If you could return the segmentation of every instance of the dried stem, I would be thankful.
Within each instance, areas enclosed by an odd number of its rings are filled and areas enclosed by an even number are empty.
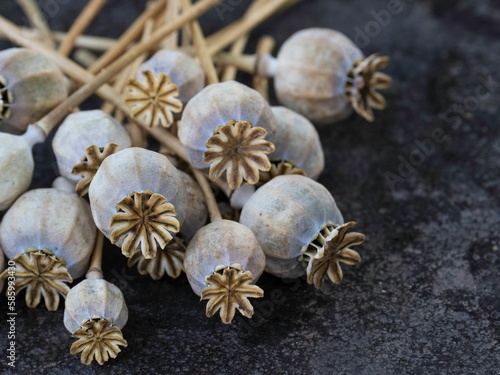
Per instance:
[[[269,94],[268,90],[269,90],[268,78],[262,75],[256,74],[253,79],[253,85],[254,89],[260,93],[268,102],[269,100]],[[257,55],[260,56],[271,53],[274,48],[275,44],[275,40],[270,36],[264,36],[259,40],[256,51]]]
[[[47,135],[58,123],[72,108],[77,106],[95,92],[99,87],[107,82],[140,55],[156,45],[160,41],[172,32],[178,29],[207,11],[222,0],[201,0],[180,15],[177,20],[162,27],[150,36],[148,41],[139,44],[132,48],[115,61],[106,69],[102,71],[89,82],[77,90],[68,98],[40,120],[36,123]]]
[[[91,65],[97,60],[97,56],[87,49],[82,48],[78,48],[74,51],[73,55],[73,59],[80,64],[85,67],[89,67]]]
[[[103,279],[102,264],[103,240],[103,234],[98,230],[97,230],[95,243],[89,268],[86,275],[86,279]]]
[[[148,20],[156,16],[164,7],[166,3],[166,0],[157,0],[145,9],[145,10],[123,34],[117,41],[113,48],[104,53],[89,69],[90,72],[95,74],[107,66],[122,54],[129,46],[132,42],[139,38],[147,21]]]
[[[79,35],[75,41],[74,46],[79,48],[90,49],[96,51],[105,51],[111,48],[116,44],[116,40],[112,38],[108,38],[104,37],[87,35]],[[21,28],[23,35],[37,40],[41,41],[40,35],[38,31],[32,28],[25,28]],[[60,32],[54,31],[52,33],[54,38],[56,42],[61,42],[65,40],[68,34],[69,33],[64,32]],[[0,39],[6,39],[6,36],[1,32],[4,30],[0,30]]]
[[[181,5],[180,0],[168,0],[166,5],[165,14],[166,22],[170,22],[178,16],[181,9]],[[176,31],[164,39],[162,43],[161,42],[161,47],[165,49],[174,50],[177,48],[178,38],[178,32]]]
[[[68,34],[59,47],[58,52],[64,56],[68,56],[72,50],[74,46],[76,39],[87,27],[105,4],[107,0],[90,0],[75,21],[68,32]]]
[[[234,22],[225,28],[213,34],[207,38],[208,49],[211,55],[214,55],[221,51],[245,34],[252,30],[285,6],[297,2],[296,0],[269,0],[254,10],[246,17]]]
[[[37,30],[42,37],[42,42],[52,49],[55,47],[55,42],[51,31],[48,25],[44,16],[35,0],[17,0],[17,2],[20,6],[33,27]]]
[[[235,55],[239,55],[243,54],[245,48],[250,35],[246,34],[236,40],[233,44],[230,49],[230,54]],[[233,66],[229,65],[224,68],[222,75],[222,81],[230,81],[235,79],[237,72],[237,68]],[[267,0],[254,0],[247,10],[243,17],[249,17],[257,8],[263,4]]]
[[[223,220],[215,198],[214,194],[210,185],[208,181],[201,171],[194,168],[191,168],[192,173],[196,179],[198,184],[202,190],[210,217],[211,222],[216,222],[214,221]]]
[[[190,23],[193,40],[195,46],[198,52],[201,62],[201,64],[206,74],[206,79],[207,85],[212,84],[218,83],[219,79],[212,60],[211,56],[208,51],[206,41],[200,26],[196,20]],[[191,5],[191,0],[183,0],[183,7],[185,12]]]

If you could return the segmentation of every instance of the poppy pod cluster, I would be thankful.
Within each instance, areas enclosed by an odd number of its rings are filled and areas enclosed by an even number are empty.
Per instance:
[[[371,122],[374,118],[372,108],[381,109],[387,104],[377,90],[389,87],[390,77],[378,71],[386,66],[389,58],[378,55],[366,57],[343,33],[317,28],[297,32],[284,43],[275,59],[267,54],[256,56],[233,56],[218,53],[204,38],[195,21],[171,39],[184,41],[182,48],[167,49],[161,41],[215,5],[216,0],[200,0],[179,14],[175,22],[153,22],[144,27],[145,39],[132,46],[123,46],[135,28],[106,53],[88,71],[32,40],[37,51],[17,47],[0,52],[0,209],[4,211],[0,227],[0,280],[11,276],[4,262],[15,268],[15,294],[24,293],[27,307],[34,308],[43,302],[50,312],[65,306],[63,324],[75,340],[70,349],[86,366],[95,361],[101,365],[126,349],[127,293],[106,280],[102,259],[102,251],[120,251],[140,275],[155,280],[186,277],[191,289],[205,304],[206,317],[219,316],[223,324],[231,324],[238,314],[250,319],[253,315],[252,299],[265,297],[265,288],[256,284],[264,272],[283,278],[306,277],[308,283],[319,289],[328,280],[339,285],[344,279],[343,265],[356,266],[362,259],[353,247],[364,243],[365,235],[353,231],[356,222],[345,220],[330,192],[319,181],[326,166],[323,140],[314,125],[345,119],[353,110]],[[57,127],[51,144],[59,175],[51,187],[29,190],[35,165],[31,149]],[[271,106],[264,93],[231,79],[219,82],[218,72],[229,64],[264,77],[273,77],[277,99],[284,106]],[[95,92],[106,101],[102,107],[88,110],[81,103]],[[8,32],[13,28],[0,19]]]

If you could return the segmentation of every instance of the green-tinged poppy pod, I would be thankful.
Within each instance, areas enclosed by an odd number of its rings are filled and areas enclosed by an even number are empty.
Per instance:
[[[62,101],[67,98],[69,90],[69,82],[55,63],[39,52],[23,48],[11,48],[0,52],[0,131],[19,134],[25,131],[29,124],[33,123],[41,118]]]

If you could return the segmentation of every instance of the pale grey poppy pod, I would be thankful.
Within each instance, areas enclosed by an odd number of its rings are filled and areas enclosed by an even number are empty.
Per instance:
[[[120,151],[131,146],[131,140],[129,135],[122,125],[116,121],[113,117],[100,110],[90,110],[70,114],[59,127],[52,142],[52,146],[57,160],[59,171],[62,176],[76,184],[83,178],[79,175],[71,173],[74,166],[86,158],[86,150],[91,146],[97,146],[98,149],[104,149],[108,144],[112,143],[117,145]]]
[[[169,76],[171,81],[178,87],[179,91],[178,98],[185,106],[191,98],[204,88],[205,84],[205,73],[198,63],[190,56],[180,51],[168,50],[159,50],[152,57],[142,64],[137,73],[137,80],[144,83],[143,71],[149,70],[155,75],[163,73]]]
[[[272,141],[272,135],[277,128],[276,120],[267,102],[258,92],[233,80],[221,83],[209,85],[196,95],[185,107],[182,117],[178,135],[191,165],[196,168],[201,169],[208,168],[209,164],[203,162],[203,156],[207,149],[206,142],[213,136],[216,129],[232,120],[250,122],[253,127],[263,127],[267,132],[266,139]]]
[[[179,232],[179,226],[183,223],[188,203],[186,189],[178,171],[165,156],[155,152],[140,148],[132,147],[118,152],[107,157],[102,163],[90,185],[89,194],[93,218],[97,226],[105,236],[122,249],[126,256],[131,256],[138,243],[142,241],[143,254],[148,258],[155,258],[158,243],[162,248],[172,237],[167,233],[173,230],[172,225],[176,228],[175,233]],[[149,215],[152,220],[144,219],[143,215]],[[156,229],[149,233],[152,224]],[[151,247],[146,249],[146,243]],[[137,213],[138,208],[143,211]],[[160,215],[162,219],[159,223]]]
[[[56,64],[41,53],[33,50],[21,48],[11,48],[0,52],[0,89],[2,89],[0,96],[0,131],[4,131],[17,134],[24,132],[29,124],[39,120],[68,96],[69,82]]]
[[[201,295],[203,290],[207,287],[206,277],[213,273],[220,266],[228,267],[238,263],[243,270],[251,272],[255,283],[264,270],[265,262],[265,256],[258,241],[250,229],[236,222],[225,220],[219,220],[205,226],[198,231],[188,245],[185,256],[184,263],[185,271],[189,282],[193,290],[197,295]]]
[[[317,179],[324,169],[325,162],[323,148],[317,131],[313,124],[305,117],[285,107],[272,107],[272,110],[277,120],[277,129],[274,135],[273,142],[275,146],[275,151],[269,156],[272,161],[279,159],[284,161],[293,162],[295,166],[303,170],[307,176],[313,179]]]
[[[66,297],[64,316],[64,325],[72,334],[81,326],[82,322],[95,316],[99,316],[105,319],[112,318],[112,323],[122,329],[125,325],[128,319],[128,310],[122,293],[118,287],[102,279],[85,279],[72,288],[69,292]]]
[[[65,266],[71,276],[75,279],[84,275],[87,270],[94,243],[96,231],[92,218],[89,206],[87,202],[75,194],[55,189],[36,189],[27,192],[17,199],[6,213],[0,225],[0,244],[9,260],[19,254],[23,254],[28,249],[33,248],[39,250],[48,249],[56,256],[62,258],[65,262]]]
[[[340,120],[348,116],[352,111],[351,103],[345,99],[347,74],[353,66],[354,61],[362,58],[363,54],[355,44],[342,33],[330,29],[312,28],[299,31],[294,34],[283,44],[278,53],[274,84],[277,97],[281,104],[305,116],[312,121],[318,123],[329,123]]]
[[[333,198],[326,188],[308,177],[297,175],[285,175],[276,177],[257,190],[248,201],[241,212],[240,223],[251,229],[257,238],[266,256],[266,271],[280,277],[297,277],[305,274],[305,268],[299,260],[302,254],[301,250],[311,242],[314,237],[326,223],[342,224],[344,220]]]

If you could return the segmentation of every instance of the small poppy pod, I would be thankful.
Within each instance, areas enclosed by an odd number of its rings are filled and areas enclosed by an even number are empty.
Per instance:
[[[144,78],[142,72],[150,70],[155,76],[161,73],[168,75],[170,79],[177,87],[179,91],[178,99],[182,102],[185,107],[189,100],[205,87],[205,73],[198,63],[190,56],[180,51],[168,50],[160,50],[153,55],[150,59],[143,63],[139,69],[136,79],[144,83]]]
[[[100,110],[83,111],[69,115],[59,127],[52,142],[53,149],[57,162],[60,174],[67,179],[77,185],[76,190],[81,197],[86,194],[91,181],[104,158],[121,149],[131,147],[131,140],[129,135],[122,125],[112,117]]]
[[[272,110],[277,120],[277,129],[274,135],[273,142],[275,146],[275,152],[269,156],[277,173],[284,174],[301,174],[294,169],[299,168],[309,177],[313,179],[317,179],[324,169],[325,162],[323,150],[318,133],[312,123],[303,116],[285,107],[272,107]],[[279,168],[283,168],[286,163],[291,165],[283,171],[279,171]]]
[[[118,152],[107,157],[102,163],[90,185],[89,196],[93,217],[97,226],[105,236],[122,249],[122,253],[130,258],[139,246],[145,258],[155,258],[158,247],[163,248],[180,229],[185,217],[186,208],[188,204],[186,189],[178,171],[165,156],[155,152],[140,148],[132,147]]]
[[[0,207],[0,211],[6,210],[15,200],[20,195],[27,190],[31,182],[34,169],[34,162],[32,154],[32,145],[37,142],[30,136],[34,135],[33,132],[37,133],[33,127],[28,132],[20,136],[4,133],[0,133],[0,177]],[[38,132],[38,137],[42,136]]]
[[[123,294],[118,287],[102,279],[85,279],[72,288],[66,298],[64,316],[64,324],[68,331],[72,333],[72,337],[79,339],[72,344],[70,351],[72,355],[82,352],[81,363],[88,365],[95,359],[101,365],[110,358],[115,358],[120,351],[119,346],[127,346],[127,342],[123,339],[122,330],[128,319],[128,311]]]
[[[12,48],[0,52],[0,131],[5,131],[10,133],[19,134],[25,131],[28,125],[38,120],[61,102],[68,97],[69,82],[55,63],[39,52],[22,48]]]
[[[267,171],[271,167],[267,155],[274,150],[274,146],[263,138],[270,138],[276,129],[276,120],[269,106],[263,97],[256,91],[239,83],[233,81],[229,81],[208,86],[191,99],[184,110],[179,129],[179,137],[191,165],[196,168],[203,169],[210,167],[209,175],[212,180],[216,180],[226,171],[229,186],[233,189],[238,188],[244,179],[250,183],[254,184],[259,180],[259,170]]]
[[[306,273],[303,261],[308,261],[307,272],[309,284],[314,282],[317,287],[321,286],[323,277],[328,267],[319,270],[311,268],[321,261],[330,261],[335,264],[339,260],[335,257],[344,248],[333,248],[333,244],[341,238],[335,234],[337,228],[344,226],[343,218],[331,194],[320,184],[309,178],[298,175],[277,176],[257,190],[245,204],[241,213],[240,222],[252,230],[259,241],[266,256],[266,271],[279,277],[290,278],[298,277]],[[352,256],[353,260],[348,264],[356,264],[360,259],[358,254],[348,248],[347,255]],[[355,245],[363,242],[364,236],[357,233],[356,242],[348,245]],[[333,282],[340,282],[342,274]]]
[[[208,299],[206,311],[207,316],[212,317],[219,309],[221,318],[224,323],[231,323],[237,308],[245,316],[250,318],[254,312],[248,298],[263,297],[263,291],[254,284],[264,270],[265,264],[265,256],[255,236],[250,229],[238,223],[227,220],[219,220],[206,225],[198,231],[188,245],[184,261],[184,268],[193,291],[203,299]]]
[[[45,304],[49,310],[56,310],[59,302],[59,293],[64,296],[70,290],[65,283],[82,276],[86,272],[93,247],[96,231],[88,203],[74,194],[56,189],[36,189],[25,193],[14,203],[6,213],[0,225],[0,243],[6,256],[16,262],[16,283],[23,286],[16,288],[16,293],[27,287],[26,301],[29,307],[36,307],[40,301],[41,295],[45,296]],[[8,276],[5,272],[0,276],[4,278]]]

